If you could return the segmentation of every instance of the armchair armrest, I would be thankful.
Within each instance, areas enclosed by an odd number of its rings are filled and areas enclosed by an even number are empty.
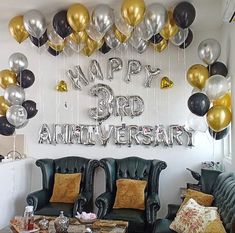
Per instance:
[[[166,218],[170,220],[173,220],[174,219],[176,215],[178,210],[179,210],[180,206],[181,205],[169,204],[168,207],[168,212]]]
[[[81,213],[82,211],[83,209],[84,211],[84,206],[89,202],[92,197],[92,193],[90,192],[84,192],[86,191],[80,193],[75,201],[73,209],[73,215],[74,217],[77,213],[77,212]]]
[[[34,211],[35,211],[46,205],[49,201],[50,197],[49,192],[48,190],[43,189],[32,193],[27,196],[27,200],[26,198],[28,204],[34,206]]]
[[[102,218],[109,212],[110,212],[111,209],[113,205],[114,201],[114,195],[110,192],[106,192],[102,194],[98,197],[97,198],[95,202],[96,205],[98,209],[98,218]]]
[[[152,193],[147,197],[146,204],[146,215],[147,221],[149,224],[153,224],[156,220],[157,216],[157,212],[160,208],[160,201],[159,197],[157,193]]]

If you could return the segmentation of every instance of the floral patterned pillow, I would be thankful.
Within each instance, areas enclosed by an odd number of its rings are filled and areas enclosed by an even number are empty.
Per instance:
[[[212,221],[218,217],[217,212],[217,208],[215,207],[205,207],[198,204],[195,200],[191,199],[189,199],[187,203],[178,211],[177,215],[172,223],[171,222],[170,229],[171,229],[179,233],[204,233],[206,227],[209,221]]]

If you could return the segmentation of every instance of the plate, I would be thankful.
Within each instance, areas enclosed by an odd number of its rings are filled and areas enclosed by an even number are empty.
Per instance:
[[[86,219],[80,218],[77,216],[75,216],[81,224],[89,224],[94,223],[97,219],[98,218],[90,219]]]

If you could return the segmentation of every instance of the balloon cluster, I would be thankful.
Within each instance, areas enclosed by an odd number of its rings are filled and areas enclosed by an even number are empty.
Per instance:
[[[232,116],[231,109],[231,94],[229,80],[227,76],[228,70],[225,64],[216,60],[220,57],[221,47],[218,41],[214,39],[206,39],[199,44],[198,50],[198,54],[200,58],[203,62],[207,64],[207,67],[200,64],[196,64],[190,67],[187,72],[187,79],[190,84],[194,87],[192,94],[188,100],[188,107],[191,112],[199,118],[192,116],[188,120],[189,126],[195,130],[204,131],[209,127],[209,132],[211,136],[217,140],[221,139],[227,135],[228,131],[228,127],[231,121]],[[203,116],[207,115],[206,116],[207,126],[203,117]]]
[[[24,89],[29,87],[33,85],[35,78],[33,72],[27,69],[28,63],[26,56],[20,53],[15,53],[10,56],[9,61],[10,70],[7,69],[0,71],[0,86],[4,89],[4,95],[0,97],[0,134],[5,136],[9,136],[15,133],[15,129],[22,128],[27,125],[29,119],[35,116],[38,111],[36,107],[36,103],[31,100],[25,100],[25,93]]]
[[[49,53],[55,56],[59,55],[62,51],[67,55],[82,52],[84,55],[89,56],[98,50],[104,54],[108,52],[112,49],[116,49],[123,45],[124,47],[129,44],[140,53],[144,53],[150,43],[156,51],[161,52],[167,47],[169,41],[183,50],[190,45],[193,39],[193,34],[189,27],[194,21],[196,14],[194,6],[190,3],[185,1],[177,4],[173,10],[167,11],[164,6],[158,3],[153,3],[147,6],[145,5],[144,0],[123,0],[121,7],[121,12],[115,12],[108,4],[99,4],[95,6],[91,14],[85,6],[79,3],[72,4],[67,10],[61,10],[55,14],[51,23],[47,25],[44,15],[39,10],[31,10],[27,12],[22,16],[17,16],[11,19],[9,23],[9,29],[12,36],[20,43],[29,37],[32,43],[38,47],[45,45]]]

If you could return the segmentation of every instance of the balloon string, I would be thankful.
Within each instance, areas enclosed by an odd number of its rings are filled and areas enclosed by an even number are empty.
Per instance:
[[[80,94],[79,91],[76,92],[77,96],[77,102],[76,106],[77,110],[77,120],[76,121],[78,125],[79,123],[80,118],[79,111],[79,99],[80,101],[79,94]],[[75,65],[79,65],[80,63],[80,54],[77,54],[77,64]]]

